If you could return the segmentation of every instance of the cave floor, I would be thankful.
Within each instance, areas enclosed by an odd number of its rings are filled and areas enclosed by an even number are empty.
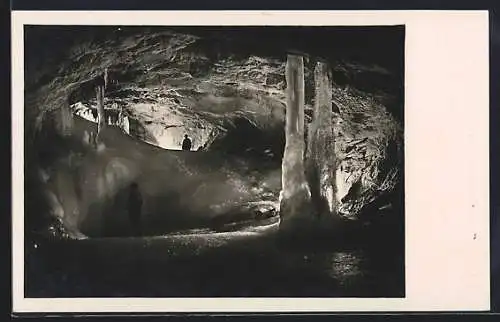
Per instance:
[[[275,231],[271,229],[267,232],[251,232],[197,233],[151,237],[107,238],[93,238],[81,240],[69,240],[49,241],[37,244],[26,242],[25,291],[26,297],[404,297],[404,259],[402,252],[393,250],[386,243],[375,245],[372,241],[369,246],[331,243],[318,248],[302,247],[287,247],[277,242]]]

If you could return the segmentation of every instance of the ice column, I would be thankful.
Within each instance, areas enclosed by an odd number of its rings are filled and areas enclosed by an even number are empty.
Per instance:
[[[306,173],[311,193],[311,198],[318,214],[323,215],[329,215],[335,212],[335,152],[334,133],[332,115],[332,91],[331,74],[327,64],[323,62],[317,62],[315,68],[314,74],[315,82],[315,94],[313,119],[310,125],[309,137],[306,156]]]
[[[287,86],[286,93],[286,115],[285,134],[286,140],[282,165],[282,190],[280,196],[280,231],[294,231],[301,230],[306,228],[305,224],[313,217],[310,199],[311,197],[304,170],[304,158],[303,160],[305,146],[304,135],[304,68],[303,57],[298,55],[288,54],[285,73]]]

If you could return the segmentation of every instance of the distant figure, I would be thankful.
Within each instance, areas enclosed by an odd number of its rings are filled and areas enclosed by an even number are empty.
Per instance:
[[[98,117],[97,109],[92,109],[92,114],[94,121],[96,121]]]
[[[192,144],[191,139],[189,139],[187,134],[186,134],[182,143],[182,150],[186,151],[190,151],[192,146]]]
[[[132,232],[134,236],[139,236],[142,234],[141,215],[142,201],[142,197],[137,183],[133,182],[130,186],[129,194],[128,199],[128,211],[131,227],[132,225]]]

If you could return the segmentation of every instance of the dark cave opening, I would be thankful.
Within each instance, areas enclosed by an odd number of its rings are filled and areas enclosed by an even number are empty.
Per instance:
[[[283,128],[279,126],[266,130],[260,129],[248,119],[240,117],[230,121],[231,125],[226,133],[221,137],[217,139],[210,145],[209,150],[214,151],[259,160],[264,162],[267,161],[279,166],[282,160],[285,140]]]

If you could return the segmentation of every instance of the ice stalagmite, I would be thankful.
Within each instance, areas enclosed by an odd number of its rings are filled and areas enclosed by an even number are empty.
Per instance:
[[[304,135],[304,65],[302,56],[289,54],[287,58],[286,69],[285,73],[287,85],[286,95],[287,96],[285,134],[286,140],[284,154],[282,164],[282,188],[280,196],[280,215],[281,219],[280,226],[280,231],[293,233],[307,230],[308,224],[312,222],[313,218],[309,189],[307,183],[304,170],[304,158],[303,160],[305,146]]]
[[[104,85],[102,84],[98,84],[96,88],[97,103],[98,117],[98,133],[101,133],[102,129],[105,128],[106,124],[105,114],[104,107]]]
[[[311,198],[318,214],[323,215],[331,215],[335,210],[335,153],[334,134],[332,116],[332,91],[331,74],[327,64],[323,62],[317,62],[314,73],[315,81],[315,93],[313,118],[310,128],[306,157],[306,172],[311,192]]]

